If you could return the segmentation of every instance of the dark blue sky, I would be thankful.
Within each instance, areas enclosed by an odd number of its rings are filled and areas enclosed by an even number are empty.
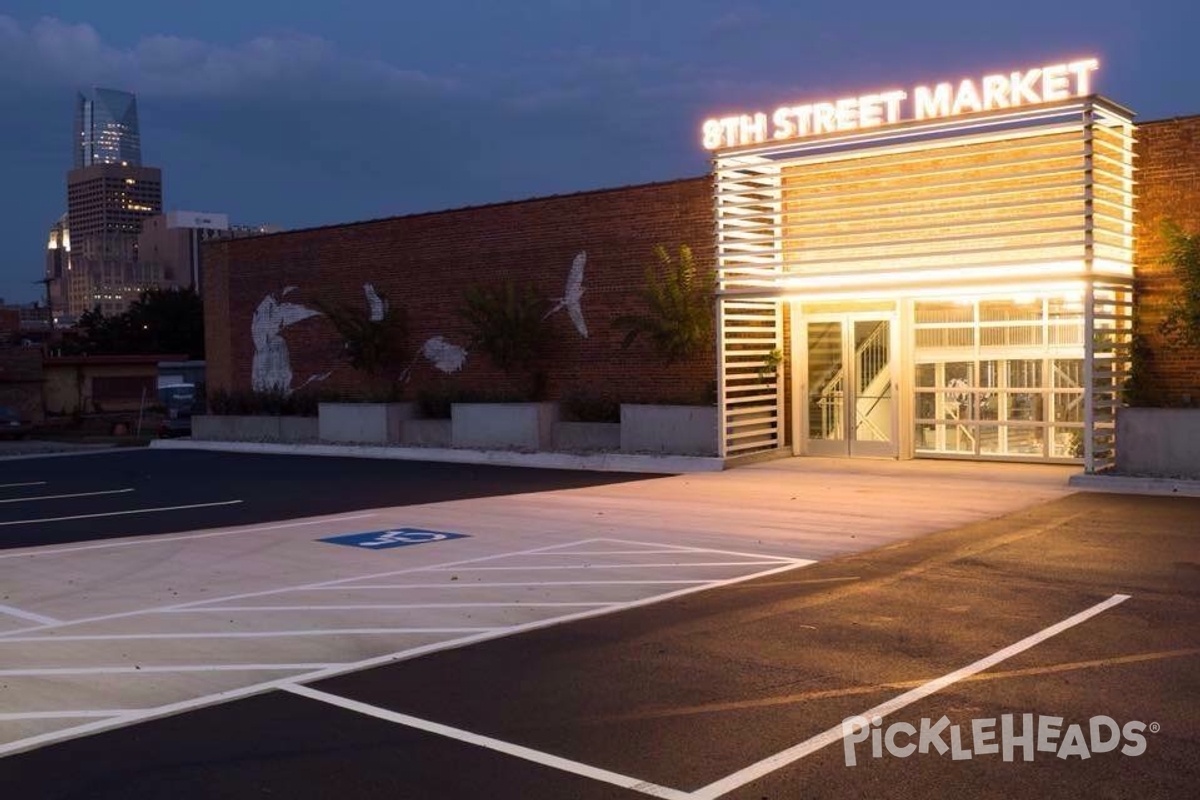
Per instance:
[[[1060,0],[857,2],[658,0],[447,0],[422,4],[383,0],[343,0],[336,4],[269,0],[147,4],[6,0],[0,14],[0,170],[10,196],[0,217],[0,296],[11,302],[38,298],[46,231],[64,210],[74,91],[95,84],[138,93],[144,163],[164,168],[165,208],[227,213],[234,221],[298,227],[703,174],[708,165],[697,130],[704,116],[1037,66],[1089,54],[1101,59],[1096,89],[1150,119],[1200,113],[1200,71],[1195,58],[1200,5],[1193,0]]]

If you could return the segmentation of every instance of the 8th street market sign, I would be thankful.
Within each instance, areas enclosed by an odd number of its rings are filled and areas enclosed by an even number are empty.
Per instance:
[[[763,112],[707,119],[702,126],[703,147],[710,150],[786,140],[831,133],[856,131],[911,120],[916,121],[951,117],[967,113],[1015,108],[1091,95],[1091,73],[1099,68],[1098,59],[1085,59],[1009,73],[984,75],[981,79],[963,79],[955,85],[949,82],[914,87],[911,93],[903,90],[888,90],[830,101],[778,107],[770,116]]]

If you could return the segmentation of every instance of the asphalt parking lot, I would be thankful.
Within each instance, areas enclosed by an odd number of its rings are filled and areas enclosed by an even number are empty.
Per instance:
[[[894,465],[820,471],[811,464],[534,491],[474,496],[381,512],[368,527],[390,527],[399,520],[466,532],[468,537],[374,553],[319,541],[363,522],[322,522],[305,528],[96,541],[104,549],[53,556],[58,547],[13,550],[0,569],[43,565],[46,580],[67,567],[101,569],[118,554],[145,579],[193,565],[196,584],[176,575],[179,595],[155,607],[147,597],[92,597],[95,622],[44,587],[4,602],[54,621],[46,627],[17,619],[0,631],[1,682],[22,692],[0,695],[0,722],[62,724],[53,714],[81,713],[80,704],[48,711],[52,698],[93,702],[86,685],[121,668],[122,650],[139,649],[139,692],[207,651],[210,666],[241,670],[269,644],[309,668],[259,674],[256,683],[186,687],[175,707],[107,709],[113,716],[0,759],[0,781],[21,797],[554,797],[904,797],[936,795],[1186,797],[1199,776],[1196,763],[1200,500],[1073,494],[1013,477],[1009,486],[993,479],[953,524],[932,510],[925,519]],[[1094,716],[1147,724],[1143,754],[1036,752],[1031,762],[970,750],[972,721],[1001,720],[1006,713],[1085,730]],[[874,756],[868,736],[848,767],[841,722],[874,709],[889,723],[945,719],[963,734],[953,751]],[[448,648],[407,640],[408,653],[387,637],[368,649],[382,625],[459,625],[467,612],[485,629]],[[239,597],[202,567],[220,545],[220,569],[268,555],[290,573]],[[884,499],[875,520],[862,489],[892,492],[893,528],[922,523],[887,538]],[[934,495],[965,488],[955,475],[919,466],[913,484],[934,481]],[[767,509],[759,518],[746,508],[722,518],[703,503],[741,497]],[[765,491],[800,486],[810,497],[807,517]],[[340,630],[337,636],[275,639],[276,628]],[[227,622],[250,628],[239,639],[209,638],[207,626]],[[843,544],[818,543],[815,532],[840,507],[845,527],[823,533]],[[1009,489],[1026,498],[1006,512],[993,504]],[[64,678],[82,654],[91,673]],[[689,519],[677,503],[700,496]],[[716,535],[740,517],[744,530]],[[52,684],[32,707],[21,702]]]
[[[645,476],[345,458],[320,459],[265,455],[236,455],[199,451],[166,451],[135,448],[82,455],[0,461],[0,549],[224,527],[445,500],[572,488],[636,480]]]

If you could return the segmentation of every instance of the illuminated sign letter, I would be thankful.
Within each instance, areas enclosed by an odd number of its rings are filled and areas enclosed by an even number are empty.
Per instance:
[[[929,87],[919,86],[915,88],[914,107],[915,119],[919,120],[937,117],[947,116],[950,114],[952,90],[951,83],[939,83],[931,93]]]
[[[1076,75],[1076,96],[1085,96],[1091,94],[1090,79],[1090,72],[1097,70],[1099,65],[1097,59],[1088,59],[1080,61],[1074,62],[1067,65],[1068,70]]]
[[[858,100],[853,98],[839,99],[836,104],[836,116],[837,130],[842,131],[857,130],[859,118]]]
[[[704,121],[702,128],[702,143],[704,148],[709,150],[721,148],[723,142],[723,129],[720,121],[716,119],[709,119]]]
[[[1034,69],[1024,73],[1017,72],[1011,73],[1011,93],[1012,105],[1016,107],[1026,103],[1031,104],[1041,103],[1042,99],[1033,88],[1041,76],[1042,69]]]
[[[773,135],[775,139],[786,139],[794,137],[798,134],[796,124],[792,119],[793,113],[793,109],[788,107],[781,107],[776,109],[773,115],[774,130]]]
[[[864,128],[875,127],[883,124],[883,99],[881,95],[875,94],[868,94],[859,98],[859,125]]]
[[[767,137],[767,118],[765,114],[760,112],[753,115],[742,115],[739,120],[739,143],[743,144],[764,142]]]
[[[835,131],[836,127],[836,107],[831,103],[824,102],[814,103],[813,109],[814,117],[812,133],[816,134],[831,133]]]
[[[961,82],[952,107],[952,114],[956,115],[968,112],[982,111],[982,104],[973,80],[966,79]]]
[[[1004,109],[1009,107],[1009,80],[1005,75],[986,75],[982,80],[983,95],[982,102],[984,110]]]
[[[1043,67],[1042,74],[1042,95],[1044,101],[1049,102],[1067,99],[1070,95],[1066,64]]]
[[[907,92],[896,90],[885,92],[881,95],[887,111],[885,119],[888,124],[892,124],[900,121],[901,117],[900,108],[900,102],[908,97]]]

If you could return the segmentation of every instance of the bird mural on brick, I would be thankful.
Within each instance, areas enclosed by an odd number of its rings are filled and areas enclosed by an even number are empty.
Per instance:
[[[424,357],[435,368],[444,373],[449,374],[460,371],[464,367],[468,354],[468,350],[449,341],[440,335],[436,335],[425,341],[406,369],[401,373],[400,380],[407,382],[419,358]]]
[[[372,283],[363,283],[363,289],[368,303],[369,311],[369,320],[373,322],[382,321],[387,314],[388,306],[387,300],[379,295]]]
[[[280,300],[272,294],[266,295],[255,310],[251,324],[251,334],[255,349],[252,361],[251,385],[254,391],[291,393],[294,389],[291,385],[293,377],[288,346],[282,334],[284,328],[311,317],[320,315],[319,311],[294,303],[281,300],[298,287],[288,285],[280,293]],[[303,385],[326,378],[330,373],[310,376]]]
[[[563,296],[555,299],[556,303],[545,315],[543,319],[547,318],[565,308],[574,326],[583,338],[588,338],[588,331],[581,305],[581,300],[585,290],[583,284],[584,274],[587,256],[585,251],[581,251],[574,258],[565,287]]]

